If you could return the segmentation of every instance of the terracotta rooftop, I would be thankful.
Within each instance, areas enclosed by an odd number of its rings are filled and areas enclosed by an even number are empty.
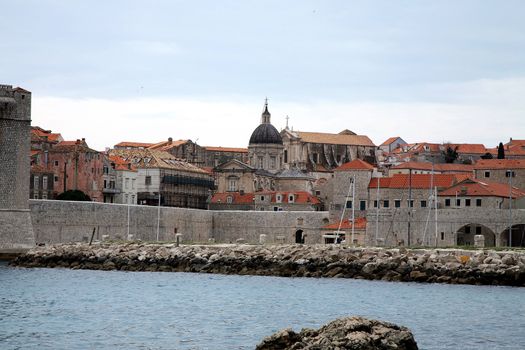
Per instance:
[[[310,143],[332,144],[341,145],[356,145],[376,147],[375,146],[368,136],[362,135],[338,134],[325,133],[313,132],[307,132],[297,131],[296,134],[301,138],[303,142]]]
[[[152,143],[148,143],[134,142],[123,141],[115,145],[114,147],[121,147],[140,148],[145,148],[149,147],[153,145]]]
[[[360,159],[355,159],[351,161],[344,164],[343,164],[334,170],[335,171],[359,170],[364,170],[371,171],[375,168],[370,164]]]
[[[43,138],[47,137],[47,140],[53,142],[58,142],[63,141],[61,134],[57,133],[52,133],[51,130],[45,130],[37,126],[32,126],[31,129],[31,134]]]
[[[488,169],[486,170],[495,169],[525,169],[525,159],[479,159],[474,165],[474,169]]]
[[[190,140],[182,140],[172,141],[171,138],[166,141],[164,141],[151,145],[146,148],[152,149],[166,151],[174,147],[177,147],[181,145],[189,142]]]
[[[380,183],[380,188],[407,189],[410,187],[413,189],[429,189],[431,184],[434,187],[443,188],[447,188],[465,179],[470,177],[470,174],[412,174],[411,176],[408,174],[396,174],[391,177],[389,181],[385,178],[381,178]],[[372,178],[368,187],[372,189],[377,187],[377,178]]]
[[[512,195],[513,199],[525,196],[525,191],[516,187],[512,187],[512,192],[510,189],[508,184],[489,182],[473,179],[467,179],[449,188],[440,192],[438,196],[456,196],[456,194],[463,196],[488,196],[508,198]]]
[[[155,168],[168,169],[192,172],[195,173],[207,174],[205,171],[189,163],[174,157],[169,153],[164,151],[148,149],[140,149],[136,148],[134,149],[115,149],[110,151],[110,156],[118,156],[131,163],[137,168]]]
[[[254,193],[244,193],[242,194],[238,192],[222,192],[220,193],[216,193],[212,196],[211,203],[234,204],[254,204]],[[228,197],[232,197],[231,203],[228,203]]]
[[[381,146],[387,146],[391,144],[396,141],[396,140],[400,138],[401,137],[391,137],[389,138],[380,145]]]
[[[207,151],[214,152],[227,152],[244,153],[248,153],[248,149],[246,148],[236,148],[224,147],[204,146],[204,147]]]
[[[341,223],[341,229],[345,229],[347,230],[352,228],[352,223],[350,219],[344,219],[342,222],[338,222],[330,224],[327,225],[322,227],[322,229],[333,230],[338,230],[339,228],[339,224]],[[355,229],[359,229],[361,230],[366,229],[367,222],[366,218],[361,217],[359,218],[355,218]]]
[[[129,171],[136,172],[137,170],[132,164],[131,162],[125,160],[121,157],[116,155],[110,155],[109,158],[110,162],[112,162],[115,166],[114,170],[125,171]]]

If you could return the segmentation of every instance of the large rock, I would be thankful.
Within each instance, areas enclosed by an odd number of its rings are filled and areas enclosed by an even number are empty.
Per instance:
[[[358,317],[349,317],[335,320],[323,326],[319,330],[304,329],[297,333],[290,329],[282,330],[264,339],[256,348],[256,350],[298,350],[302,349],[307,350],[325,350],[347,349],[362,350],[413,350],[418,349],[417,344],[410,330],[405,327],[398,326],[390,323]]]

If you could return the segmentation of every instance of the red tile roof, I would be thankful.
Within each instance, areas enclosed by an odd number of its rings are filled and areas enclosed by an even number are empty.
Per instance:
[[[374,169],[374,167],[370,164],[360,159],[355,159],[351,161],[342,165],[335,169],[335,171],[358,170],[365,170],[370,171]]]
[[[258,195],[265,194],[272,196],[271,201],[273,203],[277,203],[276,195],[281,193],[282,197],[281,203],[286,203],[309,204],[319,204],[321,203],[319,199],[311,194],[305,191],[293,191],[285,192],[274,191],[270,192],[257,192]],[[289,202],[289,195],[294,195],[294,199],[293,202]]]
[[[254,204],[254,193],[244,193],[242,194],[238,192],[222,192],[220,193],[216,193],[212,196],[211,203],[236,204]],[[228,197],[232,197],[232,203],[228,203]]]
[[[114,147],[123,147],[138,148],[140,147],[145,148],[149,147],[153,145],[152,143],[148,143],[134,142],[123,141],[115,145]]]
[[[387,146],[391,144],[396,141],[396,140],[400,138],[401,137],[391,137],[389,138],[384,142],[380,145],[380,147],[383,146]]]
[[[467,179],[449,188],[440,192],[438,196],[454,196],[458,194],[462,196],[489,196],[509,198],[512,193],[512,198],[520,198],[525,196],[525,191],[516,187],[512,187],[512,191],[510,189],[508,184],[482,181],[475,179]]]
[[[301,141],[308,143],[333,144],[340,145],[358,145],[376,147],[373,143],[367,136],[363,135],[359,135],[344,133],[334,134],[328,133],[310,132],[306,132],[298,131],[294,133],[303,140]]]
[[[246,148],[238,148],[222,147],[206,146],[204,147],[207,151],[214,152],[223,152],[248,153],[248,149]]]
[[[375,177],[371,179],[368,187],[371,188],[377,188],[379,181],[379,187],[382,188],[389,188],[392,177],[388,177],[378,178]]]
[[[136,172],[137,170],[131,163],[131,162],[125,160],[121,157],[114,155],[110,155],[109,158],[110,161],[115,164],[115,170],[124,171],[129,171]]]
[[[342,222],[338,222],[326,225],[321,228],[323,229],[338,230],[339,228],[339,224],[341,223],[341,229],[351,229],[352,227],[352,223],[350,219],[344,219]],[[355,229],[366,229],[367,222],[366,218],[359,217],[361,218],[355,218]]]
[[[190,140],[180,140],[174,141],[170,139],[169,140],[160,142],[152,145],[147,148],[152,149],[166,151],[174,147],[177,147],[186,143],[190,142]]]
[[[390,179],[390,181],[384,179],[386,178],[381,178],[380,183],[380,188],[407,189],[411,187],[414,189],[426,189],[430,188],[431,182],[434,187],[443,188],[447,188],[458,182],[470,177],[470,174],[412,174],[411,176],[408,174],[395,174]],[[369,184],[368,188],[377,188],[377,178],[372,178]]]
[[[525,169],[525,159],[479,159],[474,165],[474,169],[478,170],[479,169],[485,169],[489,170],[494,169]]]
[[[52,142],[58,142],[63,140],[61,134],[57,133],[52,133],[51,130],[45,130],[37,126],[33,126],[32,128],[31,126],[31,134],[35,135],[41,138],[43,138],[47,137],[48,140]]]

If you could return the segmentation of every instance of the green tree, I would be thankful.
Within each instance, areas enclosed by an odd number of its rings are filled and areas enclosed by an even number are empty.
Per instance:
[[[449,145],[448,145],[445,151],[443,151],[443,155],[446,163],[453,163],[457,160],[458,156],[457,150],[457,146],[453,148]]]
[[[88,195],[83,192],[79,190],[68,190],[58,195],[56,199],[58,200],[77,201],[91,201],[91,199]]]

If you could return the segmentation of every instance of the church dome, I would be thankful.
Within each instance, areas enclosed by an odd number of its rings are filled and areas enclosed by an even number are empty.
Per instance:
[[[266,123],[264,124],[260,124],[253,132],[250,138],[249,144],[283,144],[281,136],[275,127],[272,124]]]
[[[279,132],[277,130],[270,122],[271,115],[268,110],[268,103],[266,99],[264,110],[261,117],[261,123],[253,132],[250,138],[249,144],[283,144],[283,142]]]

